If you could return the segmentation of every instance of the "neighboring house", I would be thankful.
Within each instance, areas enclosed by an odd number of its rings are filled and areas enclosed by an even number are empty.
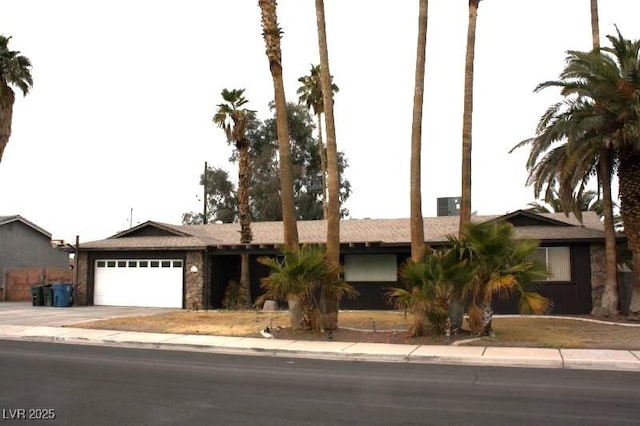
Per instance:
[[[49,280],[66,280],[70,279],[69,264],[69,251],[60,247],[59,241],[52,241],[50,233],[19,215],[0,216],[0,286],[3,290],[2,295],[2,300],[17,301],[31,300],[30,285]]]
[[[239,244],[239,224],[173,225],[150,221],[103,240],[80,244],[78,263],[79,276],[77,302],[81,304],[172,307],[192,309],[220,308],[228,281],[239,279],[241,252],[250,254],[252,291],[254,296],[261,293],[259,280],[268,274],[268,269],[257,261],[259,256],[276,256],[283,243],[283,228],[280,222],[252,222],[253,243]],[[594,212],[585,212],[582,225],[572,216],[566,217],[562,214],[537,214],[519,210],[503,216],[476,216],[472,219],[479,222],[504,220],[513,223],[518,238],[533,238],[542,241],[537,257],[546,263],[551,273],[547,281],[541,284],[541,293],[551,298],[555,304],[554,313],[582,314],[591,312],[591,290],[604,284],[604,227]],[[384,296],[389,287],[399,285],[398,269],[410,256],[409,219],[352,219],[341,221],[341,262],[344,267],[344,278],[361,293],[356,300],[343,301],[341,307],[345,309],[389,309]],[[433,247],[447,245],[447,235],[457,234],[459,217],[437,217],[424,219],[425,239]],[[299,243],[324,243],[326,238],[326,221],[298,221]],[[499,304],[498,311],[508,312],[516,309],[509,303]]]

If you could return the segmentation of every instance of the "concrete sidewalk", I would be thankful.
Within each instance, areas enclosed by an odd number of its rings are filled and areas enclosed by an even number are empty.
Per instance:
[[[233,354],[361,361],[396,362],[490,366],[528,367],[640,371],[640,351],[616,350],[591,350],[487,347],[419,345],[339,342],[335,341],[308,341],[276,339],[133,332],[33,325],[12,325],[0,323],[0,340],[17,340],[92,345],[102,345]]]

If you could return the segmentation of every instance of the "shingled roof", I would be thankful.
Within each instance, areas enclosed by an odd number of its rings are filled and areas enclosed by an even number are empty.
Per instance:
[[[173,250],[240,247],[240,224],[176,225],[150,221],[105,239],[81,244],[81,249],[92,250]],[[515,230],[517,238],[531,238],[549,242],[603,241],[604,237],[603,226],[595,212],[584,212],[582,225],[573,215],[566,216],[562,213],[535,214],[520,210],[506,215],[494,215],[474,216],[472,220],[478,222],[500,220],[529,219],[531,223],[527,226],[516,226]],[[343,244],[352,244],[391,246],[404,246],[410,243],[409,218],[401,219],[345,219],[340,222],[340,237]],[[459,217],[454,216],[424,218],[425,240],[433,244],[447,242],[447,235],[456,235],[458,231]],[[252,246],[277,246],[283,244],[283,227],[281,222],[256,222],[251,224],[253,236]],[[326,220],[297,221],[300,243],[324,243],[326,239]]]

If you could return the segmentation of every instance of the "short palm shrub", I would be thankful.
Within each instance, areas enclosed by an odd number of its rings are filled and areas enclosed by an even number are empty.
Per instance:
[[[334,266],[327,262],[325,248],[317,245],[301,245],[297,251],[292,252],[284,250],[280,257],[262,257],[257,260],[271,269],[270,275],[262,280],[261,285],[265,291],[264,298],[288,301],[291,327],[295,329],[303,329],[317,331],[324,331],[324,320],[320,308],[320,296],[323,291],[339,300],[345,297],[356,297],[357,291],[340,278],[341,268]]]

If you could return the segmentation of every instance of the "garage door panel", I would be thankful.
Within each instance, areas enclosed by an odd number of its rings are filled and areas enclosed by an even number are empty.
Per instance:
[[[97,260],[95,269],[94,282],[94,305],[158,307],[170,307],[181,308],[183,296],[183,265],[181,260],[176,259],[142,260],[127,259],[123,260]]]

